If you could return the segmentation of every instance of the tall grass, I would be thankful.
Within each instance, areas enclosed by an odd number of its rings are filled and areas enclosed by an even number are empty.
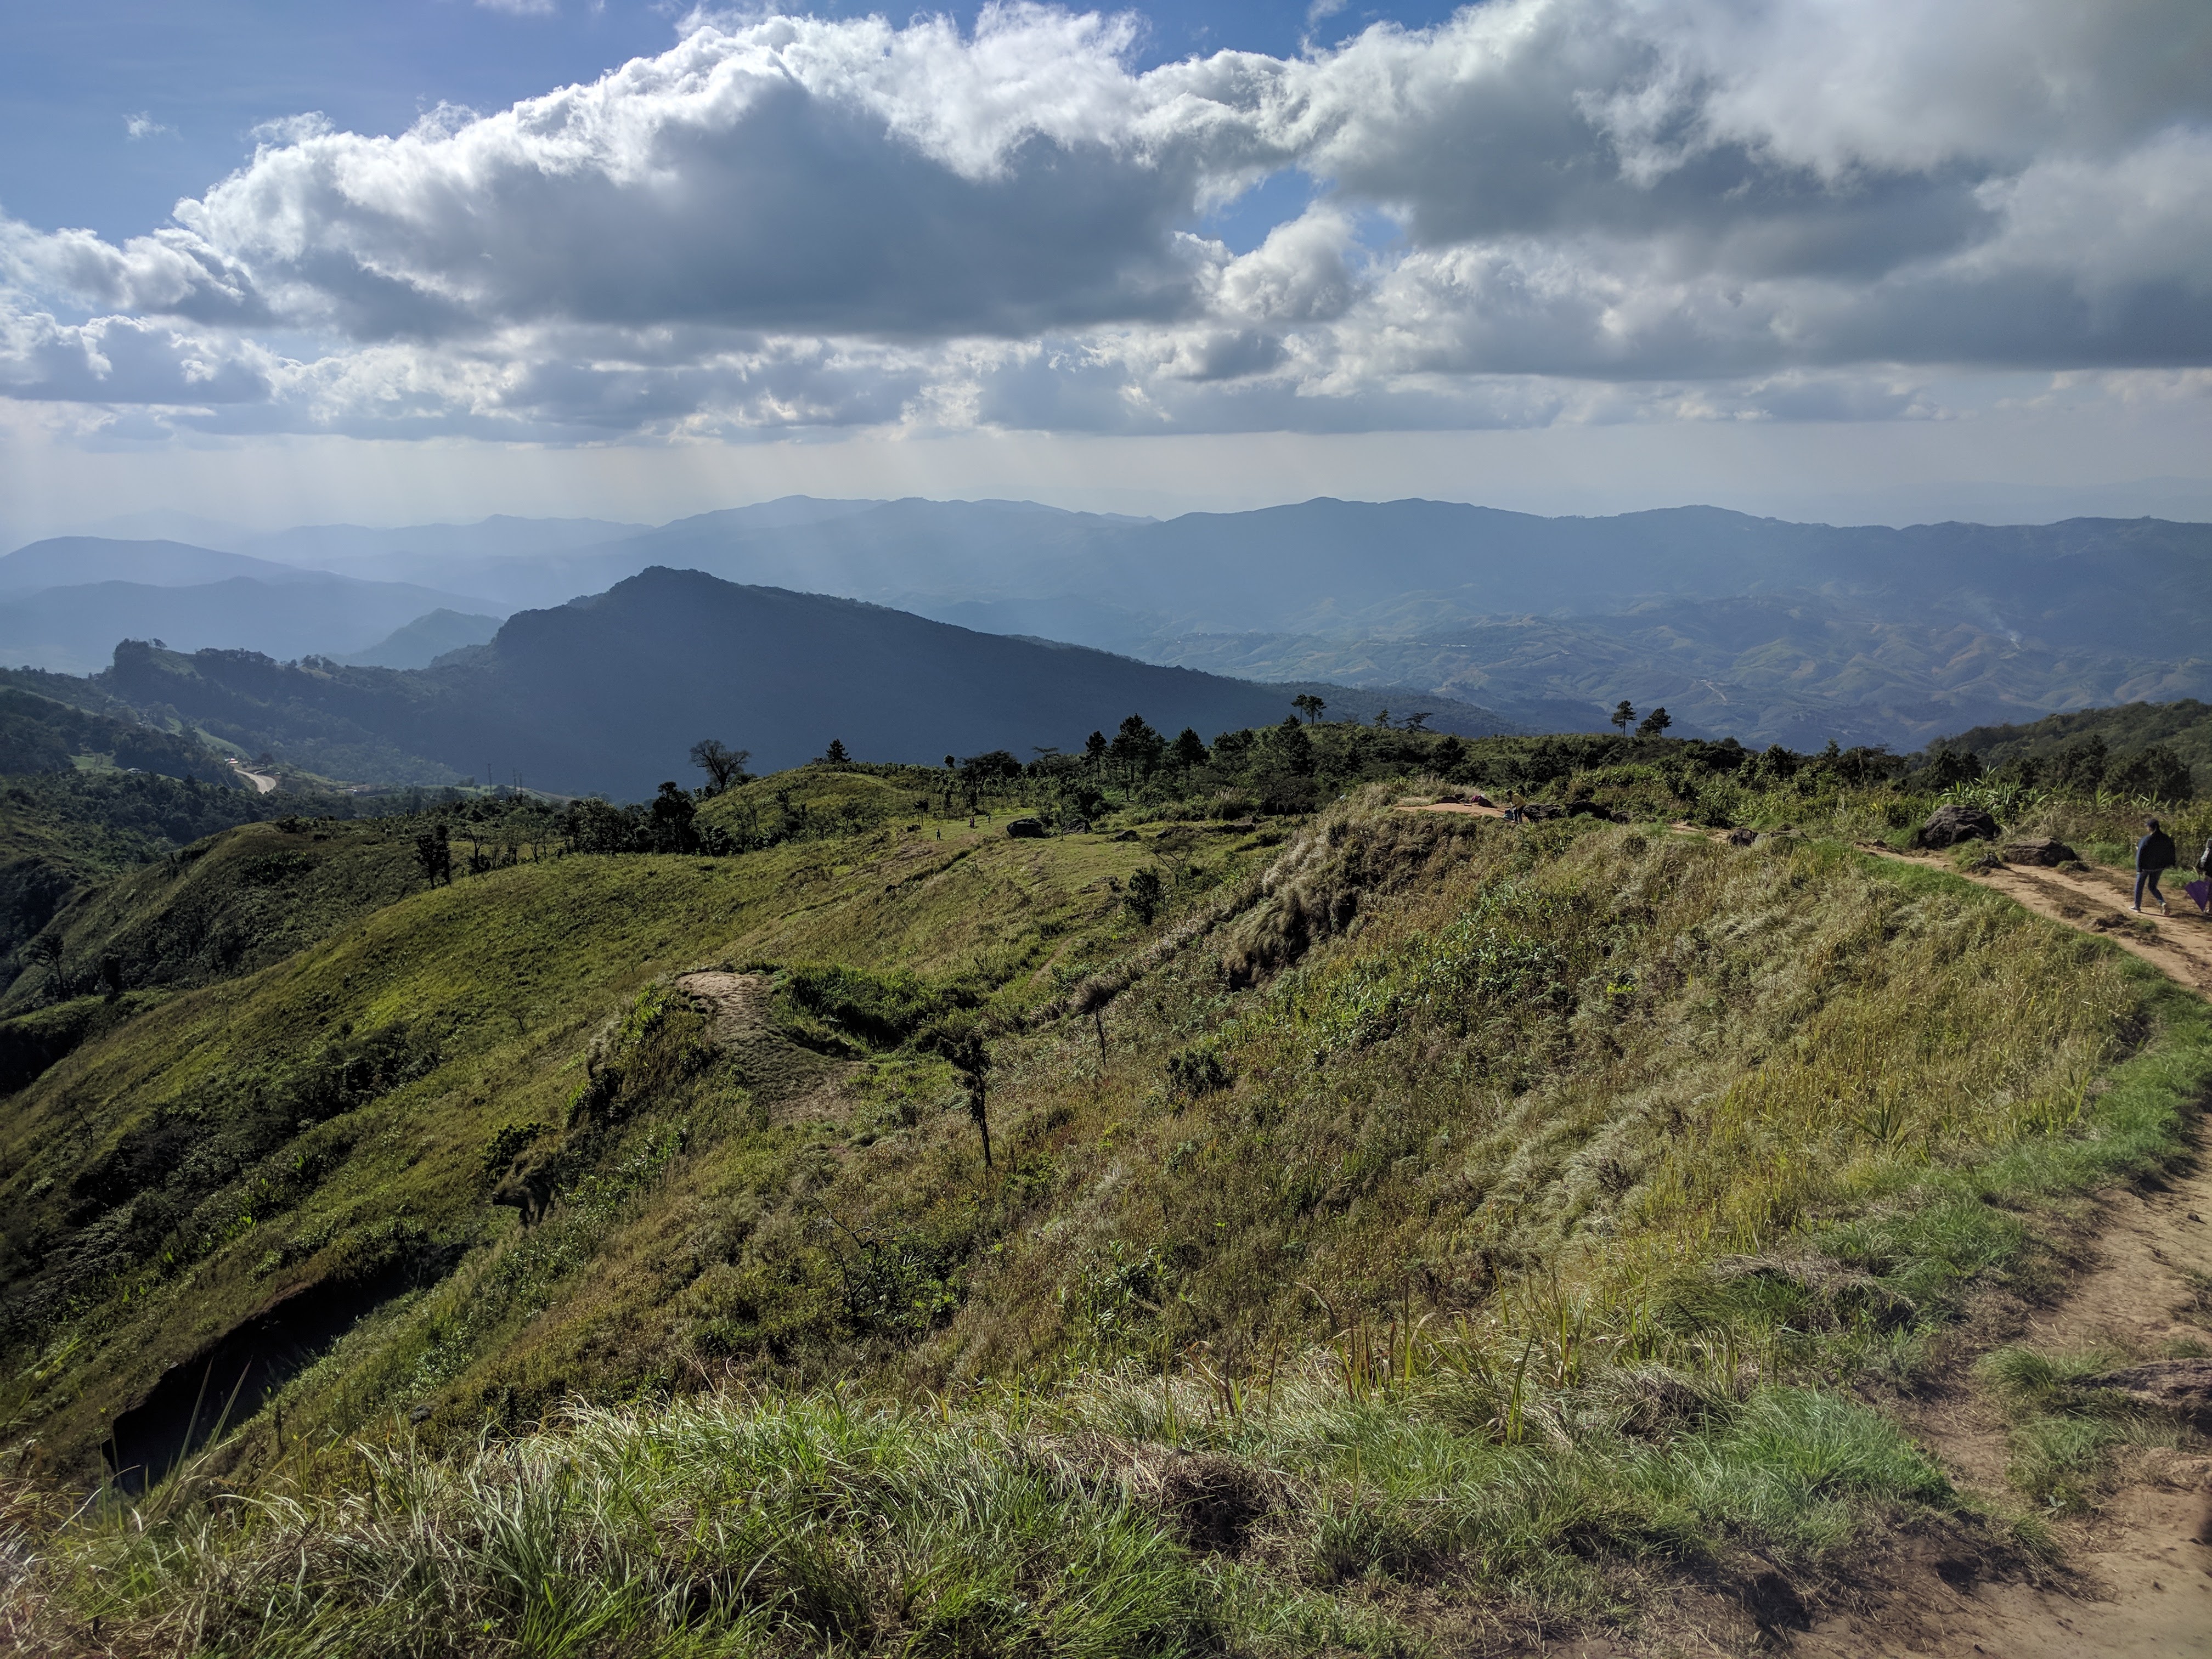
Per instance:
[[[244,1496],[210,1499],[205,1484],[40,1528],[16,1605],[102,1620],[141,1648],[210,1653],[1413,1651],[1632,1612],[1683,1572],[1723,1589],[1778,1571],[1814,1595],[1869,1530],[1899,1515],[2007,1542],[1888,1422],[1837,1385],[1910,1373],[1975,1287],[2042,1272],[2050,1203],[2171,1160],[2212,1070],[2212,1016],[2129,959],[1956,879],[1802,839],[1746,848],[1589,820],[1522,827],[1395,815],[1379,793],[1327,813],[1226,900],[1197,882],[1152,932],[1103,908],[1067,953],[1039,928],[1031,969],[999,980],[995,1112],[1008,1155],[984,1171],[961,1116],[931,1106],[932,1061],[888,1052],[857,1070],[851,1100],[897,1099],[861,1133],[822,1115],[765,1126],[733,1107],[716,1138],[670,1141],[661,1099],[610,1095],[607,1154],[645,1172],[523,1238],[507,1238],[300,1388],[328,1414]],[[872,966],[860,992],[904,986],[859,951],[823,948],[829,911],[807,900],[808,959]],[[1005,907],[1036,877],[1020,848],[975,878]],[[639,1402],[618,1410],[556,1404],[580,1377]],[[871,868],[842,925],[876,938]],[[857,1043],[896,1041],[903,1025],[840,1017]],[[1103,1009],[1059,992],[1109,987]]]
[[[1693,1565],[1725,1581],[1744,1554],[1814,1573],[1868,1517],[1899,1503],[1949,1507],[1944,1477],[1876,1414],[1837,1396],[1771,1389],[1743,1400],[1684,1389],[1678,1433],[1648,1420],[1653,1377],[1613,1373],[1572,1401],[1540,1388],[1528,1406],[1544,1432],[1509,1435],[1486,1363],[1462,1340],[1423,1344],[1421,1362],[1386,1395],[1347,1395],[1325,1364],[1282,1372],[1233,1411],[1195,1379],[1115,1372],[1044,1398],[1001,1395],[964,1409],[903,1407],[844,1391],[793,1398],[714,1397],[647,1411],[572,1410],[551,1431],[437,1459],[403,1442],[326,1462],[317,1478],[152,1523],[112,1508],[46,1567],[40,1593],[123,1632],[137,1649],[209,1654],[1049,1653],[1098,1656],[1413,1644],[1419,1624],[1494,1625],[1513,1608],[1595,1613],[1614,1605],[1638,1567]]]

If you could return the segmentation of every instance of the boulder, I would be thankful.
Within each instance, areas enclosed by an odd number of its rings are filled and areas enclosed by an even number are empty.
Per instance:
[[[2003,844],[2002,852],[2006,861],[2014,864],[2055,867],[2070,861],[2078,861],[2075,851],[2062,842],[2052,838],[2037,838],[2010,842]]]
[[[1115,842],[1135,842],[1140,839],[1137,832],[1134,829],[1124,829],[1113,835],[1109,839]]]
[[[1565,817],[1568,809],[1554,803],[1536,802],[1527,804],[1522,810],[1523,818],[1529,822],[1540,822]]]
[[[1041,819],[1034,816],[1024,816],[1010,819],[1005,827],[1006,834],[1011,838],[1044,838],[1048,833],[1046,827]]]
[[[1736,828],[1728,830],[1725,838],[1727,844],[1734,847],[1745,848],[1753,846],[1758,839],[1758,831],[1748,828]]]
[[[1917,834],[1919,846],[1932,848],[1950,848],[1972,840],[1997,841],[2002,830],[1996,822],[1985,810],[1970,805],[1954,804],[1936,808]]]

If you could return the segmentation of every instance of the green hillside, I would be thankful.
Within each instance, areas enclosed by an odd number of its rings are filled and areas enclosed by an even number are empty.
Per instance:
[[[1984,726],[1966,731],[1948,740],[1951,747],[1974,751],[1990,766],[2035,762],[2044,772],[2053,771],[2057,762],[2094,749],[2110,767],[2155,745],[2170,750],[2200,779],[2212,785],[2212,706],[2190,698],[2167,703],[2137,702],[2053,715],[2030,724]]]
[[[70,773],[0,776],[0,979],[12,979],[21,967],[22,948],[75,894],[91,884],[228,827],[295,809],[298,802],[258,797],[238,787],[138,773]]]
[[[1992,1560],[2046,1547],[2040,1532],[1967,1504],[1877,1403],[1927,1370],[1976,1286],[2033,1273],[2066,1195],[2176,1154],[2182,1104],[2212,1072],[2205,1012],[2116,951],[1933,871],[1875,861],[1850,842],[1904,834],[1932,804],[1880,755],[1781,757],[1642,738],[1454,740],[1305,727],[1310,812],[1255,812],[1286,736],[1249,733],[1188,769],[1047,759],[1015,772],[823,764],[743,783],[696,806],[722,854],[570,852],[610,809],[479,802],[385,823],[249,824],[81,900],[58,929],[64,958],[145,963],[149,977],[60,1004],[19,986],[9,1029],[52,1061],[0,1110],[0,1360],[58,1507],[26,1595],[51,1618],[198,1632],[188,1651],[507,1652],[525,1643],[580,1652],[1401,1652],[1662,1620],[1681,1594],[1747,1641],[1772,1597],[1818,1600],[1899,1525]],[[1596,809],[1527,824],[1400,809],[1451,787],[1452,780]],[[1795,828],[1737,848],[1668,826],[1682,817]],[[428,886],[413,848],[443,826],[456,876]],[[52,1531],[104,1468],[121,1491]]]

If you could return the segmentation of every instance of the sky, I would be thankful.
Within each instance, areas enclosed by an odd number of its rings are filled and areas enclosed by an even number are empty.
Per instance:
[[[161,507],[254,525],[576,514],[653,520],[783,494],[1005,495],[1139,513],[1412,494],[1560,513],[1706,501],[1795,517],[2045,519],[2078,511],[2212,518],[2212,6],[2175,0],[1490,0],[1476,6],[1220,3],[1100,13],[1025,3],[890,13],[854,5],[693,10],[624,0],[0,0],[0,537],[13,539]]]

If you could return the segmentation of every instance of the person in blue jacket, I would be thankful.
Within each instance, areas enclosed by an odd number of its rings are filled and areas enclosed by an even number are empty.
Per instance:
[[[2146,819],[2147,834],[2139,841],[2136,851],[2136,877],[2133,908],[2140,913],[2146,890],[2157,902],[2161,914],[2167,914],[2167,906],[2157,886],[2160,872],[2177,865],[2178,856],[2173,841],[2161,829],[2155,817]]]

